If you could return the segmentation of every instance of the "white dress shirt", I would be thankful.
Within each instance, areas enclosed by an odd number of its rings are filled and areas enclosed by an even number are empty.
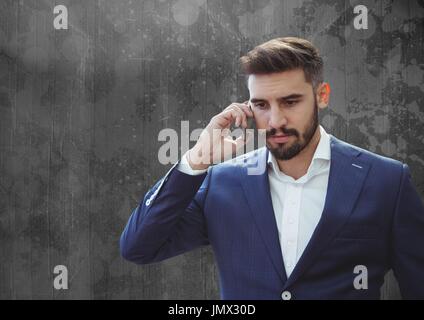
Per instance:
[[[321,217],[324,206],[327,190],[329,176],[331,152],[330,147],[330,137],[321,125],[320,128],[321,137],[306,174],[300,178],[296,180],[280,171],[278,164],[274,156],[269,151],[268,160],[268,173],[273,209],[279,234],[279,239],[287,277],[289,277],[307,245]],[[184,173],[193,175],[202,174],[208,170],[194,170],[190,168],[185,153],[176,169]]]
[[[322,126],[320,126],[321,137],[306,174],[300,178],[296,180],[280,171],[276,160],[273,155],[269,152],[268,163],[272,164],[268,170],[270,189],[274,212],[278,229],[281,248],[287,276],[289,277],[307,245],[321,217],[324,206],[327,190],[330,165],[330,140],[328,135]]]

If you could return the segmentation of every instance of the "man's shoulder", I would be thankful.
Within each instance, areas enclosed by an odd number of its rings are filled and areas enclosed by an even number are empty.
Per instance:
[[[358,146],[352,144],[335,137],[331,135],[331,140],[337,147],[333,150],[342,150],[346,152],[356,156],[363,161],[374,165],[375,164],[389,167],[398,169],[403,167],[403,163],[397,159],[391,158],[387,156],[379,154]]]

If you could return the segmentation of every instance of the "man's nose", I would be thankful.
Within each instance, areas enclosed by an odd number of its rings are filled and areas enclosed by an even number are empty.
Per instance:
[[[278,106],[276,107],[271,106],[270,111],[268,122],[269,127],[274,128],[278,130],[279,129],[287,124],[287,120],[286,117],[282,111]]]

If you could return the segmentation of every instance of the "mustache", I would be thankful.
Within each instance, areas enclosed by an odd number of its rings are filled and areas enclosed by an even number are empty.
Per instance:
[[[289,135],[293,135],[297,137],[299,137],[299,134],[297,130],[295,129],[290,129],[283,127],[280,128],[280,130],[284,133],[282,134]],[[277,129],[273,128],[271,129],[266,131],[266,138],[272,137],[273,136],[277,134]]]

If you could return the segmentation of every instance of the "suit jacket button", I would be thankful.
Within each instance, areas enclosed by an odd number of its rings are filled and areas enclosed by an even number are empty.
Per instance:
[[[286,291],[282,292],[281,296],[283,300],[290,300],[291,298],[291,293],[289,291]]]

